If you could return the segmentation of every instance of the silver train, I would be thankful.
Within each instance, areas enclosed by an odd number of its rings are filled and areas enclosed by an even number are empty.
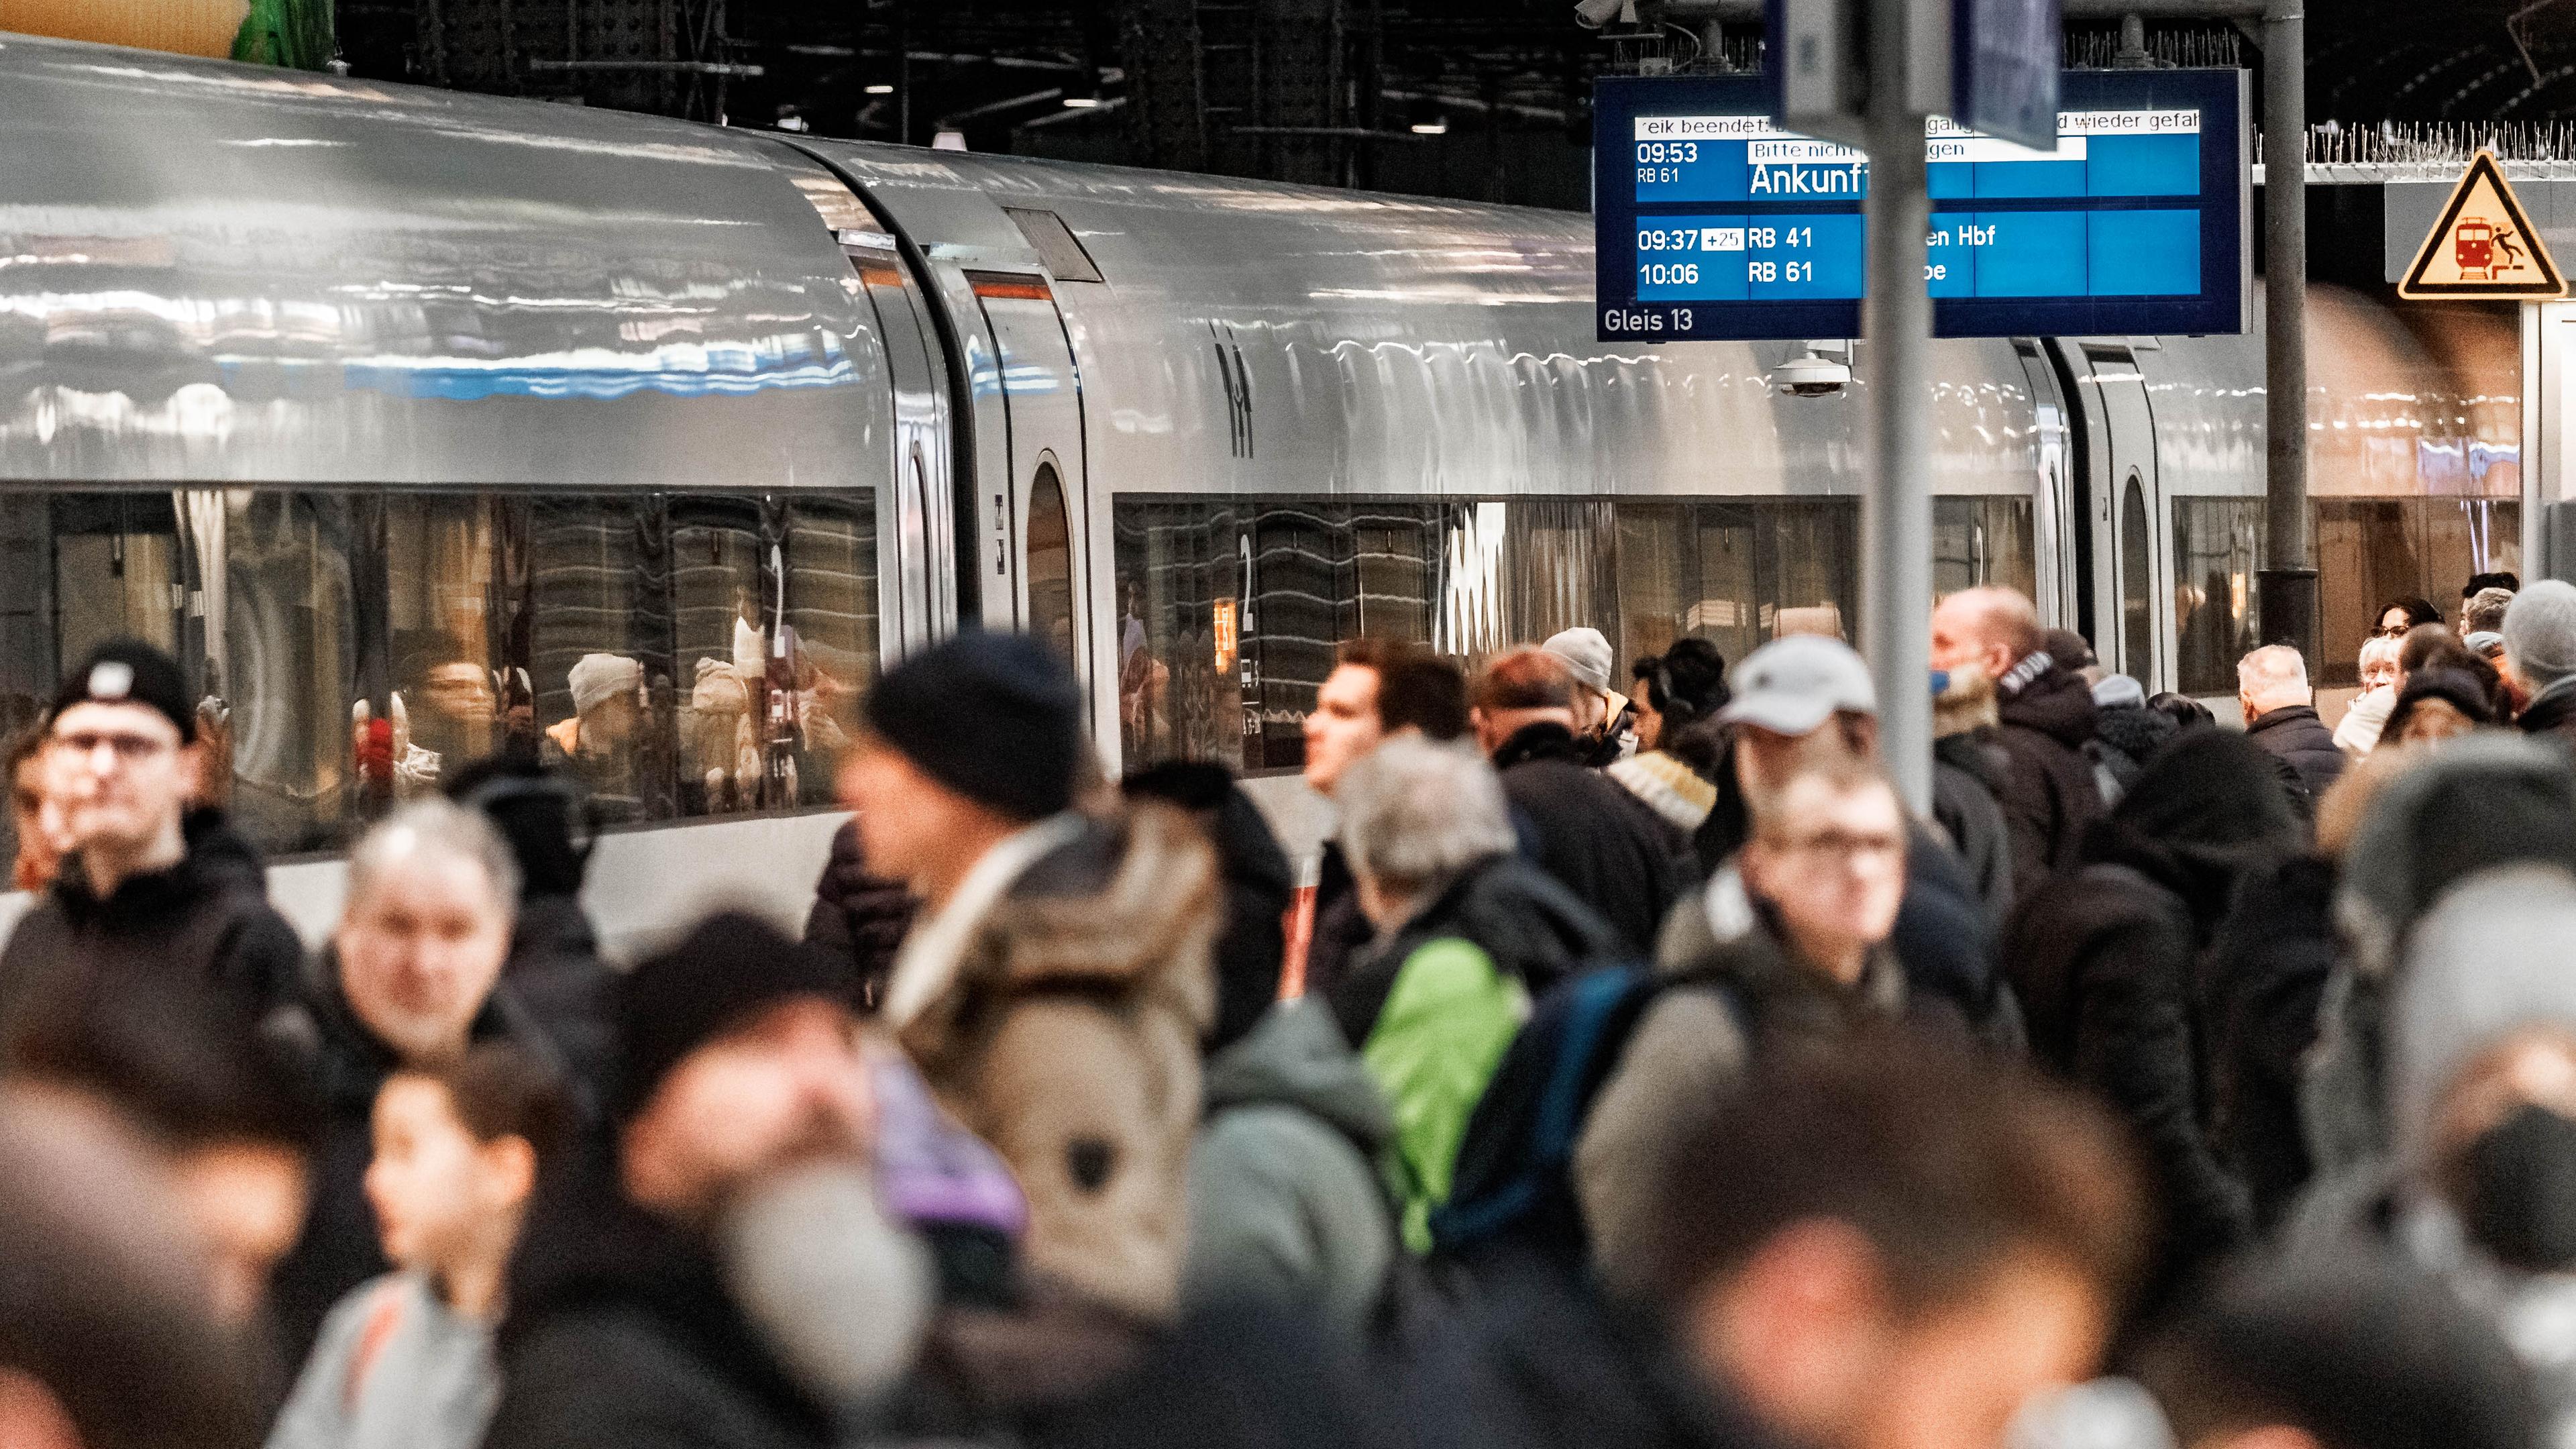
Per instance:
[[[201,679],[215,758],[208,784],[273,858],[280,904],[317,936],[338,909],[336,851],[374,814],[520,736],[584,774],[603,811],[590,897],[614,944],[630,948],[721,899],[801,918],[832,828],[831,777],[849,701],[888,662],[968,623],[1036,630],[1076,661],[1106,767],[1187,754],[1243,766],[1293,839],[1314,828],[1296,776],[1300,719],[1340,637],[1399,634],[1468,656],[1578,622],[1602,626],[1627,661],[1699,632],[1736,658],[1787,622],[1852,615],[1866,344],[1848,387],[1791,397],[1776,384],[1803,344],[1601,345],[1594,337],[1590,222],[1578,215],[790,137],[6,36],[0,72],[0,727],[30,719],[69,660],[116,632],[159,639]],[[2259,337],[1943,342],[1936,381],[1937,583],[2013,582],[2149,687],[2225,693],[2249,631],[2264,442]],[[2449,592],[2470,569],[2516,565],[2520,491],[2510,323],[2472,312],[2406,318],[2333,292],[2314,304],[2315,443],[2331,649],[2343,668],[2381,594]]]

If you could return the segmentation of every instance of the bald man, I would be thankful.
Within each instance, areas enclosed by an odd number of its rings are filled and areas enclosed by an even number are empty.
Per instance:
[[[2291,767],[2309,810],[2341,774],[2346,758],[2314,707],[2314,696],[2301,653],[2291,646],[2275,644],[2253,650],[2239,662],[2240,704],[2248,737]]]
[[[2084,746],[2095,734],[2095,704],[2082,675],[2046,652],[2036,611],[2028,598],[2007,587],[1988,586],[1959,591],[1942,600],[1933,611],[1931,661],[1934,669],[1981,668],[1998,684],[2000,739],[2011,763],[1999,795],[2012,850],[2015,900],[2028,899],[2048,878],[2076,864],[2085,828],[2104,810]]]

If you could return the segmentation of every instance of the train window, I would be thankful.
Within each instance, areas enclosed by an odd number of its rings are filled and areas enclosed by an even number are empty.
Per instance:
[[[237,827],[262,848],[278,852],[314,851],[340,843],[347,829],[393,798],[395,755],[387,750],[359,751],[371,741],[370,721],[358,713],[355,605],[348,562],[354,541],[349,500],[341,495],[262,492],[231,494],[223,514],[221,550],[226,578],[220,669],[203,672],[209,691],[228,702],[228,715],[212,744],[230,757],[231,810]]]
[[[2254,575],[2260,566],[2264,503],[2260,498],[2176,498],[2172,505],[2172,541],[2174,568],[2177,690],[2194,695],[2228,694],[2237,691],[2237,662],[2259,644]]]
[[[2132,471],[2124,489],[2120,522],[2120,578],[2123,651],[2121,670],[2144,683],[2152,684],[2154,619],[2150,522],[2140,475]]]
[[[521,614],[525,580],[509,574],[510,561],[524,563],[525,550],[504,545],[520,512],[493,498],[464,495],[397,495],[381,500],[387,597],[385,613],[394,717],[404,737],[397,761],[398,788],[413,795],[434,790],[464,766],[501,748],[514,729],[524,740],[533,734],[530,687],[505,647]]]
[[[1032,483],[1028,511],[1027,550],[1029,625],[1032,634],[1056,647],[1065,660],[1075,661],[1074,610],[1070,524],[1064,494],[1057,470],[1051,462],[1041,462]]]
[[[204,797],[229,807],[243,835],[272,856],[336,848],[396,800],[432,793],[470,760],[519,743],[583,779],[612,822],[667,819],[710,810],[826,804],[846,728],[835,715],[875,676],[878,648],[875,501],[866,491],[790,503],[757,498],[207,490],[0,494],[0,736],[33,723],[64,664],[113,636],[134,635],[174,652],[190,675],[208,748]]]
[[[788,577],[787,615],[795,696],[791,708],[778,711],[780,732],[798,753],[797,788],[787,793],[796,803],[809,806],[831,804],[837,763],[850,742],[847,724],[876,672],[880,654],[879,593],[876,515],[872,501],[845,503],[836,499],[791,504],[785,554]]]
[[[1003,210],[1057,280],[1100,284],[1104,279],[1085,248],[1056,213],[1050,210],[1005,206]]]
[[[670,558],[660,509],[644,497],[540,497],[533,502],[530,579],[534,624],[530,661],[541,756],[579,778],[606,820],[615,823],[667,818],[676,812]]]
[[[2389,599],[2412,596],[2428,598],[2447,611],[2457,609],[2459,588],[2474,572],[2521,569],[2519,501],[2455,496],[2400,498],[2342,498],[2314,501],[2311,517],[2320,577],[2320,658],[2311,672],[2321,686],[2348,687],[2357,684],[2357,656],[2361,642]]]
[[[1472,664],[1494,650],[1583,623],[1603,629],[1627,661],[1658,651],[1685,633],[1711,638],[1733,660],[1787,627],[1839,628],[1855,606],[1856,506],[1844,499],[1707,502],[1574,499],[1447,500],[1394,498],[1347,502],[1246,498],[1222,500],[1119,499],[1114,512],[1122,743],[1130,766],[1175,757],[1220,760],[1243,770],[1288,769],[1302,764],[1302,723],[1341,640],[1362,635],[1421,641]]]
[[[2033,504],[2028,497],[1997,495],[1980,497],[1941,497],[1934,500],[1933,581],[1936,598],[1981,585],[2006,585],[2028,596],[2036,596],[2036,564],[2033,540]]]
[[[679,684],[674,693],[681,809],[688,814],[712,814],[770,806],[764,747],[766,684],[781,575],[767,563],[774,536],[764,525],[761,505],[754,499],[682,497],[670,501],[671,590]]]

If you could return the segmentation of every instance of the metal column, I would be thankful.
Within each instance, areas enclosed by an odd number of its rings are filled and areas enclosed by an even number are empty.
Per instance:
[[[1862,326],[1869,349],[1869,473],[1861,520],[1863,540],[1861,645],[1872,666],[1878,697],[1882,754],[1908,808],[1929,815],[1932,777],[1928,630],[1931,599],[1931,419],[1928,363],[1933,310],[1925,279],[1929,209],[1924,115],[1910,104],[1912,14],[1919,0],[1869,0],[1873,64],[1867,108],[1870,166],[1866,216],[1868,265]]]
[[[2319,583],[2310,550],[2307,475],[2307,375],[2304,332],[2307,256],[2304,167],[2306,145],[2303,0],[2269,0],[2263,18],[2264,119],[2263,123],[2267,428],[2265,566],[2258,574],[2259,625],[2263,641],[2297,646],[2315,668]]]

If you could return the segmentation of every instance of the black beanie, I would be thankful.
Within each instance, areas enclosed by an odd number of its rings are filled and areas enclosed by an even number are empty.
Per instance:
[[[1026,634],[968,631],[901,662],[876,682],[867,695],[863,713],[868,728],[942,785],[1017,822],[1032,822],[1070,807],[1083,736],[1081,692],[1068,668],[1052,649]]]
[[[167,653],[140,641],[122,638],[103,645],[63,678],[52,708],[57,718],[65,709],[83,703],[132,704],[159,711],[175,725],[184,743],[195,740],[195,720],[184,670]]]
[[[700,923],[684,940],[638,964],[617,984],[615,998],[618,1060],[611,1106],[618,1122],[632,1121],[667,1075],[690,1053],[745,1023],[762,1009],[792,998],[814,996],[848,1004],[856,999],[857,980],[848,958],[816,950],[791,940],[757,917],[738,912],[715,915]]]

